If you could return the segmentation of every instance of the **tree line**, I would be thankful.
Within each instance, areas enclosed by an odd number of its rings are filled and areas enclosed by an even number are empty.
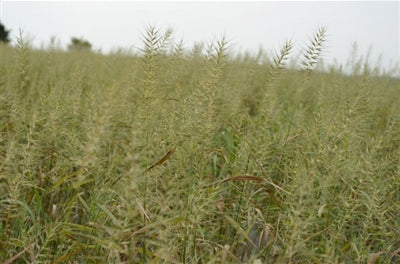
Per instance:
[[[68,49],[71,50],[83,50],[90,51],[92,47],[92,44],[88,41],[82,38],[72,37],[71,40],[70,44],[68,45]],[[12,31],[7,29],[6,28],[0,21],[0,42],[7,43],[8,43],[10,42],[9,33]]]

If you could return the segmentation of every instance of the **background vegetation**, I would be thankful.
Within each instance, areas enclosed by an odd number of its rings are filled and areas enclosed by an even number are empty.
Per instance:
[[[88,41],[81,38],[72,37],[71,40],[71,44],[68,45],[68,49],[71,50],[79,50],[90,51],[92,45]]]
[[[0,42],[8,43],[10,40],[9,41],[9,36],[8,36],[10,32],[10,30],[7,30],[4,25],[0,22]]]
[[[17,48],[1,45],[0,100],[0,257],[5,263],[385,263],[400,261],[400,81],[369,67],[362,58],[353,58],[352,74],[344,74],[340,68],[331,67],[325,72],[314,71],[324,45],[325,30],[319,29],[294,67],[286,67],[293,45],[289,40],[275,56],[231,55],[225,38],[205,46],[197,45],[190,51],[184,51],[182,44],[171,42],[171,31],[162,32],[150,26],[145,32],[143,52],[134,55],[117,52],[107,56],[90,52],[58,51],[52,42],[46,51],[30,49],[20,36]]]

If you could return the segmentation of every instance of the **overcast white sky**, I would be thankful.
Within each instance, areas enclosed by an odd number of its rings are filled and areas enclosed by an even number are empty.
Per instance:
[[[372,46],[371,61],[383,54],[382,64],[386,67],[400,61],[400,22],[399,18],[400,6],[398,1],[314,1],[305,1],[221,2],[138,2],[130,1],[118,2],[114,1],[102,2],[93,1],[85,2],[72,1],[64,2],[33,2],[1,1],[1,21],[11,32],[11,38],[15,39],[20,28],[33,40],[34,47],[49,43],[49,39],[54,34],[65,48],[72,36],[83,37],[93,44],[94,48],[107,52],[114,47],[141,47],[141,33],[147,25],[155,25],[163,29],[170,27],[174,30],[175,40],[183,39],[188,48],[196,41],[208,41],[219,38],[225,34],[231,41],[234,50],[247,50],[256,52],[261,45],[267,51],[277,50],[286,39],[292,39],[299,50],[304,47],[319,26],[327,27],[328,39],[325,48],[324,59],[331,63],[335,57],[343,65],[349,56],[354,40],[358,43],[360,53],[365,54]]]

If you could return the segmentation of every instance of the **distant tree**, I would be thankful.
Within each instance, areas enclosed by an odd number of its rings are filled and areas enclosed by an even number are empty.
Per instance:
[[[84,38],[79,38],[73,37],[71,38],[71,42],[68,46],[68,49],[71,50],[83,50],[90,51],[92,46],[91,43],[86,40],[82,39]]]
[[[10,41],[8,37],[10,31],[6,29],[2,23],[0,21],[0,41],[3,42],[8,43]]]

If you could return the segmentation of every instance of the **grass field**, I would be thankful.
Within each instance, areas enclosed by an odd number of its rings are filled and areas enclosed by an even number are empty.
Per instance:
[[[314,70],[324,46],[325,31],[320,29],[297,62],[297,67],[289,66],[293,44],[287,41],[273,58],[261,53],[257,56],[230,54],[229,44],[223,39],[207,46],[196,45],[190,52],[171,40],[171,32],[162,32],[150,27],[145,31],[143,51],[134,55],[119,52],[109,55],[79,51],[61,52],[52,43],[47,50],[33,50],[20,38],[17,47],[1,46],[0,102],[0,259],[6,263],[369,263],[400,263],[400,80],[386,75],[380,75],[361,60],[354,59],[353,72],[345,75],[340,68],[331,67],[324,72]]]

